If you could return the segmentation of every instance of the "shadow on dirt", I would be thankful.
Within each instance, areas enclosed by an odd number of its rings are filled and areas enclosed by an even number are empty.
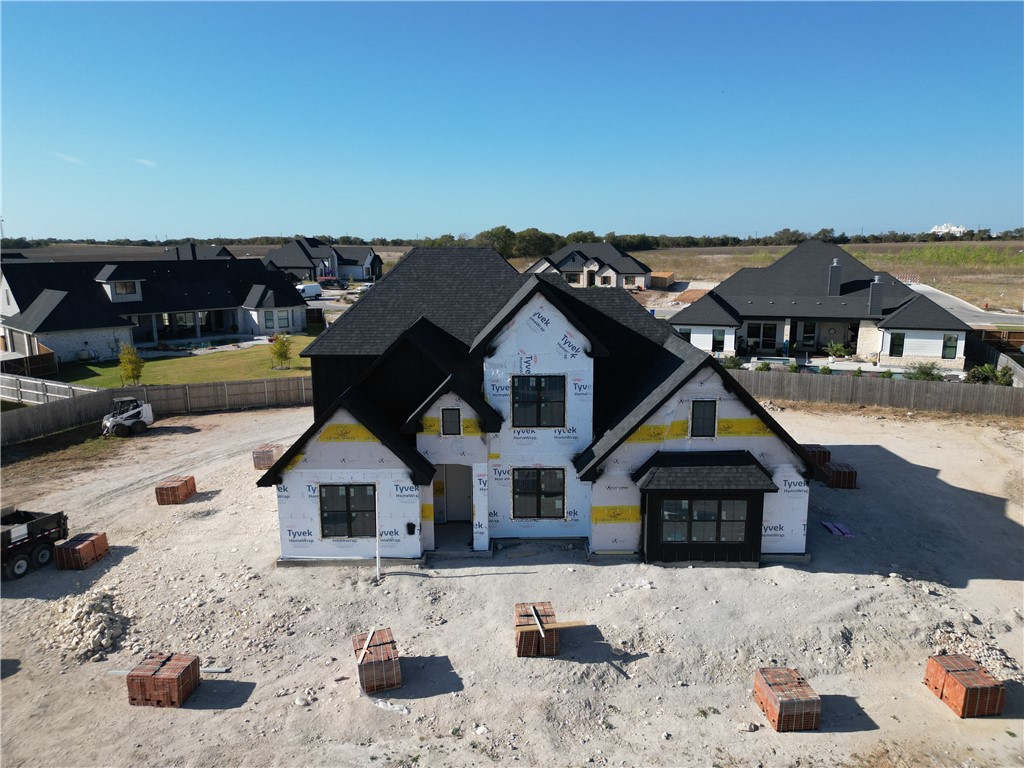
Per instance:
[[[80,595],[85,593],[110,570],[117,567],[125,558],[137,550],[135,546],[112,545],[106,556],[85,570],[57,570],[55,565],[33,570],[20,579],[2,581],[2,594],[5,599],[59,600],[70,595]]]

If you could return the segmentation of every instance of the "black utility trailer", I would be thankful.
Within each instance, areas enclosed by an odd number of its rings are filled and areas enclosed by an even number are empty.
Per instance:
[[[19,579],[32,568],[42,568],[54,560],[54,543],[68,537],[68,521],[64,512],[40,513],[5,507],[0,514],[0,561],[5,579]]]

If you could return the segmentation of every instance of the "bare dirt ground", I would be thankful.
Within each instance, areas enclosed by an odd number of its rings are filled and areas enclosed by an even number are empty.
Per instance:
[[[549,765],[866,767],[959,766],[998,768],[1023,765],[1024,697],[1021,684],[1024,572],[1021,423],[996,419],[919,416],[880,410],[789,407],[773,414],[799,441],[821,443],[859,470],[858,490],[835,490],[813,483],[806,563],[764,564],[759,568],[663,568],[629,561],[588,562],[582,550],[557,544],[519,543],[490,558],[387,566],[382,584],[374,586],[372,568],[279,568],[275,491],[256,487],[251,451],[266,442],[290,443],[313,419],[308,408],[167,418],[142,437],[34,454],[23,449],[4,451],[3,502],[34,510],[67,510],[74,531],[107,531],[111,554],[87,571],[42,570],[2,586],[2,762],[4,766],[380,766]],[[939,649],[971,652],[1008,683],[1003,717],[960,720],[922,685],[925,659]],[[129,707],[124,676],[149,648],[197,654],[207,667],[230,667],[229,673],[209,673],[183,709]],[[797,667],[823,699],[820,732],[775,734],[752,702],[754,668],[773,664]],[[402,659],[404,686],[375,699],[358,694],[350,637],[374,624],[392,627]],[[560,657],[521,659],[514,655],[511,612],[514,602],[552,600],[560,619],[587,621],[588,627],[563,631]],[[121,635],[98,662],[75,660],[66,611],[97,591],[110,595]],[[200,493],[184,505],[157,506],[153,488],[159,480],[174,474],[194,474]],[[832,537],[820,522],[843,522],[855,537]]]

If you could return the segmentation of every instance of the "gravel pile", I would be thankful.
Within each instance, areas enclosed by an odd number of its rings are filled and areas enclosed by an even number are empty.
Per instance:
[[[104,660],[107,653],[117,651],[127,630],[129,619],[118,614],[114,608],[116,593],[94,590],[80,596],[70,596],[58,601],[51,609],[53,619],[46,628],[45,636],[49,638],[48,648],[59,650],[63,659],[73,659],[79,662]]]
[[[938,624],[933,631],[932,636],[933,650],[935,654],[965,654],[982,666],[997,680],[1024,682],[1024,674],[1015,660],[1001,648],[974,636],[964,623],[959,624],[947,620]]]

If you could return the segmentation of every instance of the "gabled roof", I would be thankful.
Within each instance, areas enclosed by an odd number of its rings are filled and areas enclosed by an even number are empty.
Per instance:
[[[190,242],[177,245],[164,247],[163,260],[193,260],[234,259],[234,255],[230,250],[221,245],[205,245]]]
[[[778,488],[772,480],[771,473],[746,450],[737,451],[657,452],[632,474],[631,478],[641,491],[721,491],[744,492],[778,492]]]
[[[713,292],[709,292],[670,318],[669,322],[673,325],[683,323],[692,326],[738,327],[743,324],[730,307]]]
[[[970,326],[940,307],[935,302],[920,294],[915,294],[912,298],[899,307],[877,326],[884,329],[931,330],[965,331],[972,330]]]
[[[460,375],[450,374],[420,405],[409,417],[401,429],[404,434],[415,433],[419,431],[422,417],[431,406],[442,396],[449,393],[457,394],[480,418],[482,431],[491,433],[498,432],[503,421],[502,417],[482,396],[479,391],[466,383]]]
[[[365,264],[368,258],[372,261],[380,258],[371,246],[337,246],[333,248],[337,256],[337,264],[347,266],[355,266]]]
[[[42,333],[79,330],[93,328],[112,328],[132,326],[132,323],[110,310],[109,305],[99,307],[94,310],[83,306],[81,301],[67,291],[59,290],[43,289],[26,309],[4,320],[6,326],[29,333]]]
[[[767,267],[742,269],[722,282],[709,295],[737,319],[802,318],[849,320],[873,319],[881,321],[918,294],[890,274],[874,271],[837,245],[811,240],[801,244]],[[669,321],[674,325],[701,325],[711,304],[703,298],[675,314]],[[927,327],[935,329],[959,328],[963,323],[935,304],[927,316],[939,324]],[[839,295],[829,295],[829,274],[834,262],[838,265]],[[873,314],[869,309],[869,296],[872,290],[881,291],[881,311]],[[876,276],[880,279],[872,289]]]
[[[323,333],[302,352],[301,356],[375,356],[380,354],[422,316],[468,346],[500,307],[519,289],[525,278],[493,249],[426,249],[417,247],[410,250],[408,254]]]
[[[635,258],[608,243],[601,242],[597,243],[571,243],[558,250],[547,259],[560,271],[580,271],[588,260],[594,260],[612,269],[619,274],[643,274],[651,272],[650,268]]]
[[[131,324],[121,318],[129,315],[212,310],[243,306],[250,297],[254,286],[261,285],[274,296],[274,306],[285,307],[305,306],[305,302],[284,274],[268,270],[257,260],[224,259],[193,261],[136,261],[99,263],[95,262],[46,262],[4,263],[3,273],[18,306],[27,308],[46,290],[63,292],[67,295],[49,315],[49,320],[37,330],[51,331],[114,327]],[[111,302],[102,283],[112,281],[142,281],[143,289],[136,300]]]

